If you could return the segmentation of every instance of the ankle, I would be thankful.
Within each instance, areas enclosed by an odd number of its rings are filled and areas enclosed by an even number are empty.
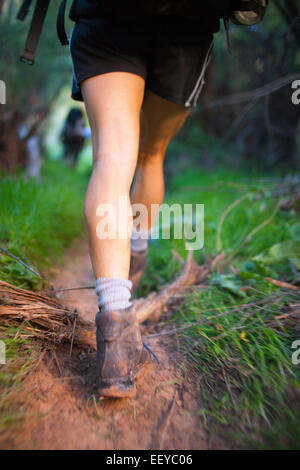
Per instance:
[[[103,312],[114,310],[121,310],[129,308],[132,305],[130,301],[131,295],[132,282],[129,280],[118,278],[105,278],[101,277],[96,280],[95,292],[98,297],[98,303],[99,309]]]

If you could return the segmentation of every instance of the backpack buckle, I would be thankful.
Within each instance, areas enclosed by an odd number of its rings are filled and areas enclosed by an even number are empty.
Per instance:
[[[20,56],[20,61],[27,64],[28,65],[29,65],[33,66],[34,64],[34,60],[24,56]]]

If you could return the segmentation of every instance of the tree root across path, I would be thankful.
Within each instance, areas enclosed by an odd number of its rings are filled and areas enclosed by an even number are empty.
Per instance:
[[[190,251],[182,273],[171,283],[161,288],[161,289],[158,293],[152,292],[145,298],[138,299],[134,303],[138,320],[140,324],[147,319],[158,321],[165,308],[172,297],[186,290],[193,285],[203,282],[211,270],[212,263],[204,265],[199,265],[193,261],[192,253]]]
[[[47,340],[55,344],[70,343],[72,348],[73,344],[82,348],[96,350],[95,327],[94,323],[84,319],[74,310],[70,310],[55,298],[18,288],[10,284],[0,280],[0,330],[4,331],[7,326],[22,327],[20,334],[24,333],[33,337]],[[157,293],[150,293],[146,298],[136,299],[133,304],[140,324],[148,318],[157,322],[172,297],[184,291],[192,285],[203,282],[212,268],[216,264],[217,258],[211,263],[201,266],[195,263],[190,251],[182,273],[172,283],[165,286]]]
[[[56,299],[30,291],[18,288],[10,284],[0,280],[0,330],[5,331],[7,327],[11,326],[16,327],[21,326],[23,331],[26,336],[31,335],[32,337],[50,341],[56,344],[60,344],[66,342],[82,347],[95,349],[96,345],[92,322],[87,321],[77,314],[77,312],[69,309]]]

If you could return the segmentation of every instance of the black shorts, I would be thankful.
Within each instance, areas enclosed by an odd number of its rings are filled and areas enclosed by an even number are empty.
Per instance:
[[[165,99],[188,107],[196,105],[204,84],[205,72],[210,61],[213,44],[213,34],[207,31],[200,30],[196,22],[183,18],[159,15],[155,17],[123,21],[106,17],[79,20],[73,28],[70,41],[70,48],[73,64],[73,74],[72,99],[83,101],[79,84],[88,78],[106,73],[120,71],[136,74],[145,79],[145,87]]]

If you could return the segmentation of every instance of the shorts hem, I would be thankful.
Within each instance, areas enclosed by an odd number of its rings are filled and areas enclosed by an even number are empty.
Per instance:
[[[87,79],[106,74],[110,73],[119,72],[124,72],[132,74],[139,76],[146,81],[146,76],[142,73],[132,69],[131,71],[129,67],[123,67],[118,66],[116,67],[110,67],[107,69],[100,69],[102,70],[94,69],[89,71],[85,71],[85,73],[79,74],[77,78],[75,75],[75,82],[76,86],[72,88],[71,98],[77,101],[84,101],[82,95],[80,88],[80,84]]]
[[[147,86],[146,84],[146,89],[152,92],[162,98],[175,104],[181,105],[188,108],[191,107],[193,106],[191,105],[186,106],[187,98],[180,97],[160,91],[151,86]]]

